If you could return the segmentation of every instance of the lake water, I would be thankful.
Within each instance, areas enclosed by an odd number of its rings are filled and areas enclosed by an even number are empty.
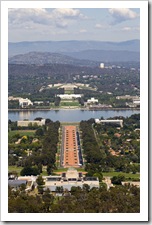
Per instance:
[[[12,121],[25,120],[23,119],[33,120],[37,117],[48,118],[52,120],[53,121],[68,122],[78,122],[82,120],[87,120],[91,118],[95,118],[100,119],[102,116],[105,120],[106,119],[110,117],[120,116],[127,117],[131,116],[133,114],[137,114],[141,112],[138,110],[112,110],[92,111],[82,110],[76,109],[78,110],[52,110],[46,111],[48,110],[32,111],[9,111],[8,114],[8,119],[10,119]]]

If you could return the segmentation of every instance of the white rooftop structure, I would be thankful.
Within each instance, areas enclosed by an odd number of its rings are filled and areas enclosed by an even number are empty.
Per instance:
[[[45,119],[40,120],[42,121],[36,120],[31,121],[27,120],[23,121],[25,120],[21,121],[17,121],[17,126],[26,127],[30,126],[28,125],[30,124],[34,125],[37,124],[37,126],[41,126],[45,125]]]
[[[27,99],[20,98],[19,100],[19,104],[22,108],[26,107],[30,105],[34,105],[33,104],[30,99],[26,98]]]
[[[95,119],[95,123],[99,124],[102,123],[119,123],[122,128],[123,126],[123,120],[115,119],[117,120],[107,120],[109,119],[105,120]]]
[[[62,99],[69,99],[67,100],[72,99],[81,98],[82,95],[80,94],[58,94],[57,97],[60,97]]]
[[[51,191],[55,191],[56,189],[56,187],[63,187],[63,189],[66,189],[70,191],[72,186],[79,187],[83,188],[83,184],[87,184],[91,187],[90,188],[94,187],[99,188],[99,179],[96,177],[84,177],[80,171],[79,173],[76,169],[72,168],[70,168],[66,171],[68,172],[61,173],[63,174],[59,176],[49,176],[45,177],[45,188],[49,188]]]
[[[87,103],[90,103],[88,104],[93,103],[98,103],[98,99],[96,99],[92,97],[92,98],[87,100]]]

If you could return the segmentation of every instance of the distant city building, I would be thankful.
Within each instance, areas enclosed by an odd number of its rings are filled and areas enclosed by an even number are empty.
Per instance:
[[[140,181],[129,181],[127,182],[121,182],[121,183],[123,186],[126,185],[130,184],[130,186],[135,186],[139,188],[140,188]]]
[[[100,63],[100,68],[104,69],[102,68],[104,68],[104,63]]]
[[[140,100],[134,100],[133,98],[133,104],[138,105],[140,105]]]
[[[127,99],[136,100],[140,100],[140,97],[138,96],[134,96],[126,95],[124,96],[117,96],[116,99]]]
[[[26,127],[28,127],[30,123],[31,124],[33,125],[38,124],[36,125],[41,126],[45,125],[45,119],[43,119],[40,121],[36,120],[32,121],[27,120],[23,121],[17,121],[17,126]]]
[[[57,97],[60,97],[62,99],[72,100],[73,99],[81,98],[82,95],[80,94],[58,94]]]
[[[9,96],[8,99],[8,101],[18,101],[23,98],[20,97],[17,97]]]
[[[95,123],[99,124],[104,123],[119,123],[122,128],[123,126],[123,120],[116,119],[114,120],[105,120],[95,119]]]
[[[92,98],[87,100],[87,104],[96,103],[98,103],[98,99],[96,99],[92,97]]]
[[[19,106],[22,106],[20,107],[25,108],[30,105],[33,105],[33,103],[31,102],[32,101],[27,98],[26,99],[20,98],[19,101]]]
[[[27,183],[27,181],[23,180],[19,180],[13,179],[15,180],[8,180],[8,185],[12,188],[17,189],[21,188],[19,187],[24,184],[25,186]]]
[[[112,105],[104,104],[100,104],[96,105],[91,105],[90,104],[89,109],[96,110],[98,110],[106,108],[107,109],[108,108],[112,108]]]
[[[44,101],[34,101],[34,105],[35,104],[39,105],[44,103]]]
[[[107,185],[107,189],[108,191],[111,187],[115,187],[114,186],[111,181],[111,178],[109,177],[103,177],[105,178],[101,181]]]
[[[19,106],[23,108],[25,108],[31,105],[33,105],[32,101],[29,99],[28,98],[24,99],[20,97],[16,97],[10,96],[8,97],[8,101],[19,101]]]

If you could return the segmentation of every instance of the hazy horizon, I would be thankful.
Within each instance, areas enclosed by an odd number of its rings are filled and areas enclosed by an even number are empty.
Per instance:
[[[47,40],[56,41],[69,41],[71,40],[82,41],[86,40],[91,41],[117,42],[121,42],[129,40],[140,39],[140,9],[136,8],[77,8],[22,8],[13,8],[8,10],[8,42],[14,42],[49,41]]]
[[[71,42],[69,41],[74,42],[75,41],[79,42],[83,41],[86,42],[84,41],[89,42],[107,42],[111,43],[109,42],[118,43],[123,42],[136,41],[140,41],[140,39],[127,39],[123,41],[107,41],[93,40],[76,40],[72,39],[74,40],[70,39],[72,40],[39,40],[25,41],[27,40],[19,41],[14,42],[16,41],[9,41],[9,43],[15,43],[30,42]]]

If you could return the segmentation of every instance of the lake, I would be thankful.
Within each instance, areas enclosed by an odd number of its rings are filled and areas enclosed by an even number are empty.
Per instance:
[[[86,110],[74,109],[70,110],[66,109],[60,110],[46,110],[26,111],[9,111],[8,114],[8,119],[10,119],[12,121],[25,120],[23,119],[33,120],[37,117],[48,118],[52,120],[52,121],[69,122],[78,122],[82,120],[87,120],[91,118],[95,118],[100,119],[102,116],[105,120],[106,118],[118,116],[129,117],[133,114],[139,114],[140,112],[140,110],[106,110],[96,111]]]

